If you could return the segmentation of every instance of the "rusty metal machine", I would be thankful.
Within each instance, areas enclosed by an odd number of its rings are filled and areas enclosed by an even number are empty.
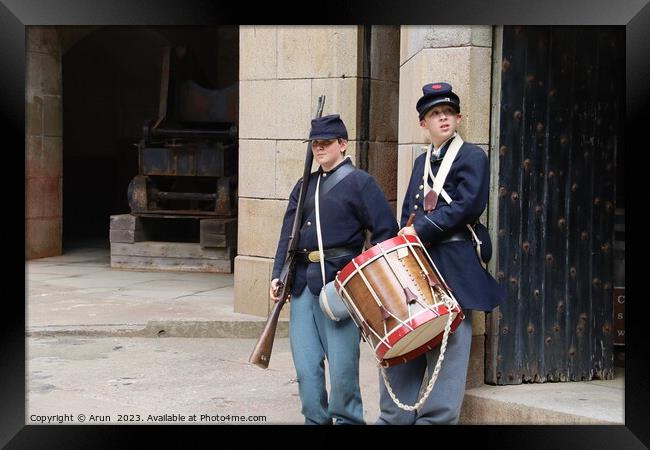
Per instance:
[[[158,120],[145,122],[142,138],[138,144],[139,173],[131,181],[128,188],[128,199],[131,212],[135,216],[150,217],[222,218],[236,216],[237,194],[237,128],[235,124],[237,98],[236,85],[221,89],[211,89],[202,84],[200,67],[185,47],[165,48],[163,56],[159,112]]]

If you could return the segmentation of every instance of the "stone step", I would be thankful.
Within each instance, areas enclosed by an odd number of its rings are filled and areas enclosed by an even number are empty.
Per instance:
[[[198,338],[258,338],[261,334],[266,323],[265,319],[259,318],[259,320],[224,320],[202,321],[177,321],[171,320],[149,321],[145,324],[134,324],[52,325],[27,328],[26,336],[31,337],[76,336],[101,337],[175,337]],[[288,338],[289,321],[280,319],[276,329],[276,338]]]
[[[619,367],[613,380],[596,380],[575,382],[547,383],[530,383],[517,385],[497,386],[487,385],[467,390],[460,419],[461,423],[495,425],[518,424],[570,425],[587,424],[624,424],[624,369]]]

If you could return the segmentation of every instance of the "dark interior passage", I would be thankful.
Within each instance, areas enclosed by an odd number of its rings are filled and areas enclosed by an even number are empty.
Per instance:
[[[146,121],[156,121],[160,115],[161,73],[165,48],[172,47],[177,53],[191,55],[194,66],[187,64],[197,84],[206,89],[222,89],[237,83],[238,73],[238,27],[189,28],[169,27],[146,28],[104,27],[90,33],[70,47],[63,55],[63,241],[64,251],[79,240],[104,240],[108,246],[110,215],[130,213],[127,195],[128,184],[138,173],[138,155],[137,144],[143,136],[143,126]]]

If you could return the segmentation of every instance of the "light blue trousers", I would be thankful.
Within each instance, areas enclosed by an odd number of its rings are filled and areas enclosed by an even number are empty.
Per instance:
[[[361,394],[359,384],[359,355],[360,331],[350,318],[341,322],[332,321],[320,309],[318,297],[313,295],[307,286],[301,294],[291,299],[290,306],[290,324],[289,331],[292,354],[299,385],[299,392],[306,424],[364,424]],[[326,389],[324,360],[328,361],[330,380],[330,394],[329,401]]]
[[[472,337],[472,328],[471,311],[464,311],[466,316],[454,333],[449,336],[445,354],[437,380],[427,400],[418,411],[404,411],[395,404],[387,391],[381,372],[379,373],[380,415],[376,424],[383,425],[458,424],[464,394]],[[388,378],[393,391],[400,402],[407,405],[414,405],[419,399],[420,388],[427,385],[437,362],[440,348],[438,347],[408,362],[386,369]],[[423,378],[426,369],[428,378]]]

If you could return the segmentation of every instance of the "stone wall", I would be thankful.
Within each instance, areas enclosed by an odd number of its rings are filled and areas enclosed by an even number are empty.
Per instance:
[[[26,171],[25,177],[26,225],[26,258],[31,259],[57,255],[61,254],[62,248],[62,88],[61,49],[56,30],[48,27],[26,27],[26,119],[25,155]]]
[[[463,118],[458,130],[464,140],[477,144],[487,151],[490,141],[490,116],[492,60],[492,26],[402,26],[400,35],[399,124],[399,148],[397,209],[400,213],[414,160],[423,152],[422,147],[430,143],[428,133],[420,128],[415,106],[422,93],[421,87],[428,82],[448,81],[460,98]],[[471,387],[483,385],[484,375],[485,313],[475,312],[473,316],[473,338],[467,384]]]
[[[267,296],[273,261],[288,197],[297,180],[302,176],[306,147],[302,140],[306,139],[319,95],[326,94],[324,114],[339,113],[347,125],[350,141],[349,153],[356,162],[359,133],[357,118],[359,114],[360,68],[359,48],[362,43],[359,26],[241,26],[240,31],[239,175],[238,254],[235,260],[235,312],[267,316],[271,304]],[[287,317],[289,308],[285,307],[282,314]]]

